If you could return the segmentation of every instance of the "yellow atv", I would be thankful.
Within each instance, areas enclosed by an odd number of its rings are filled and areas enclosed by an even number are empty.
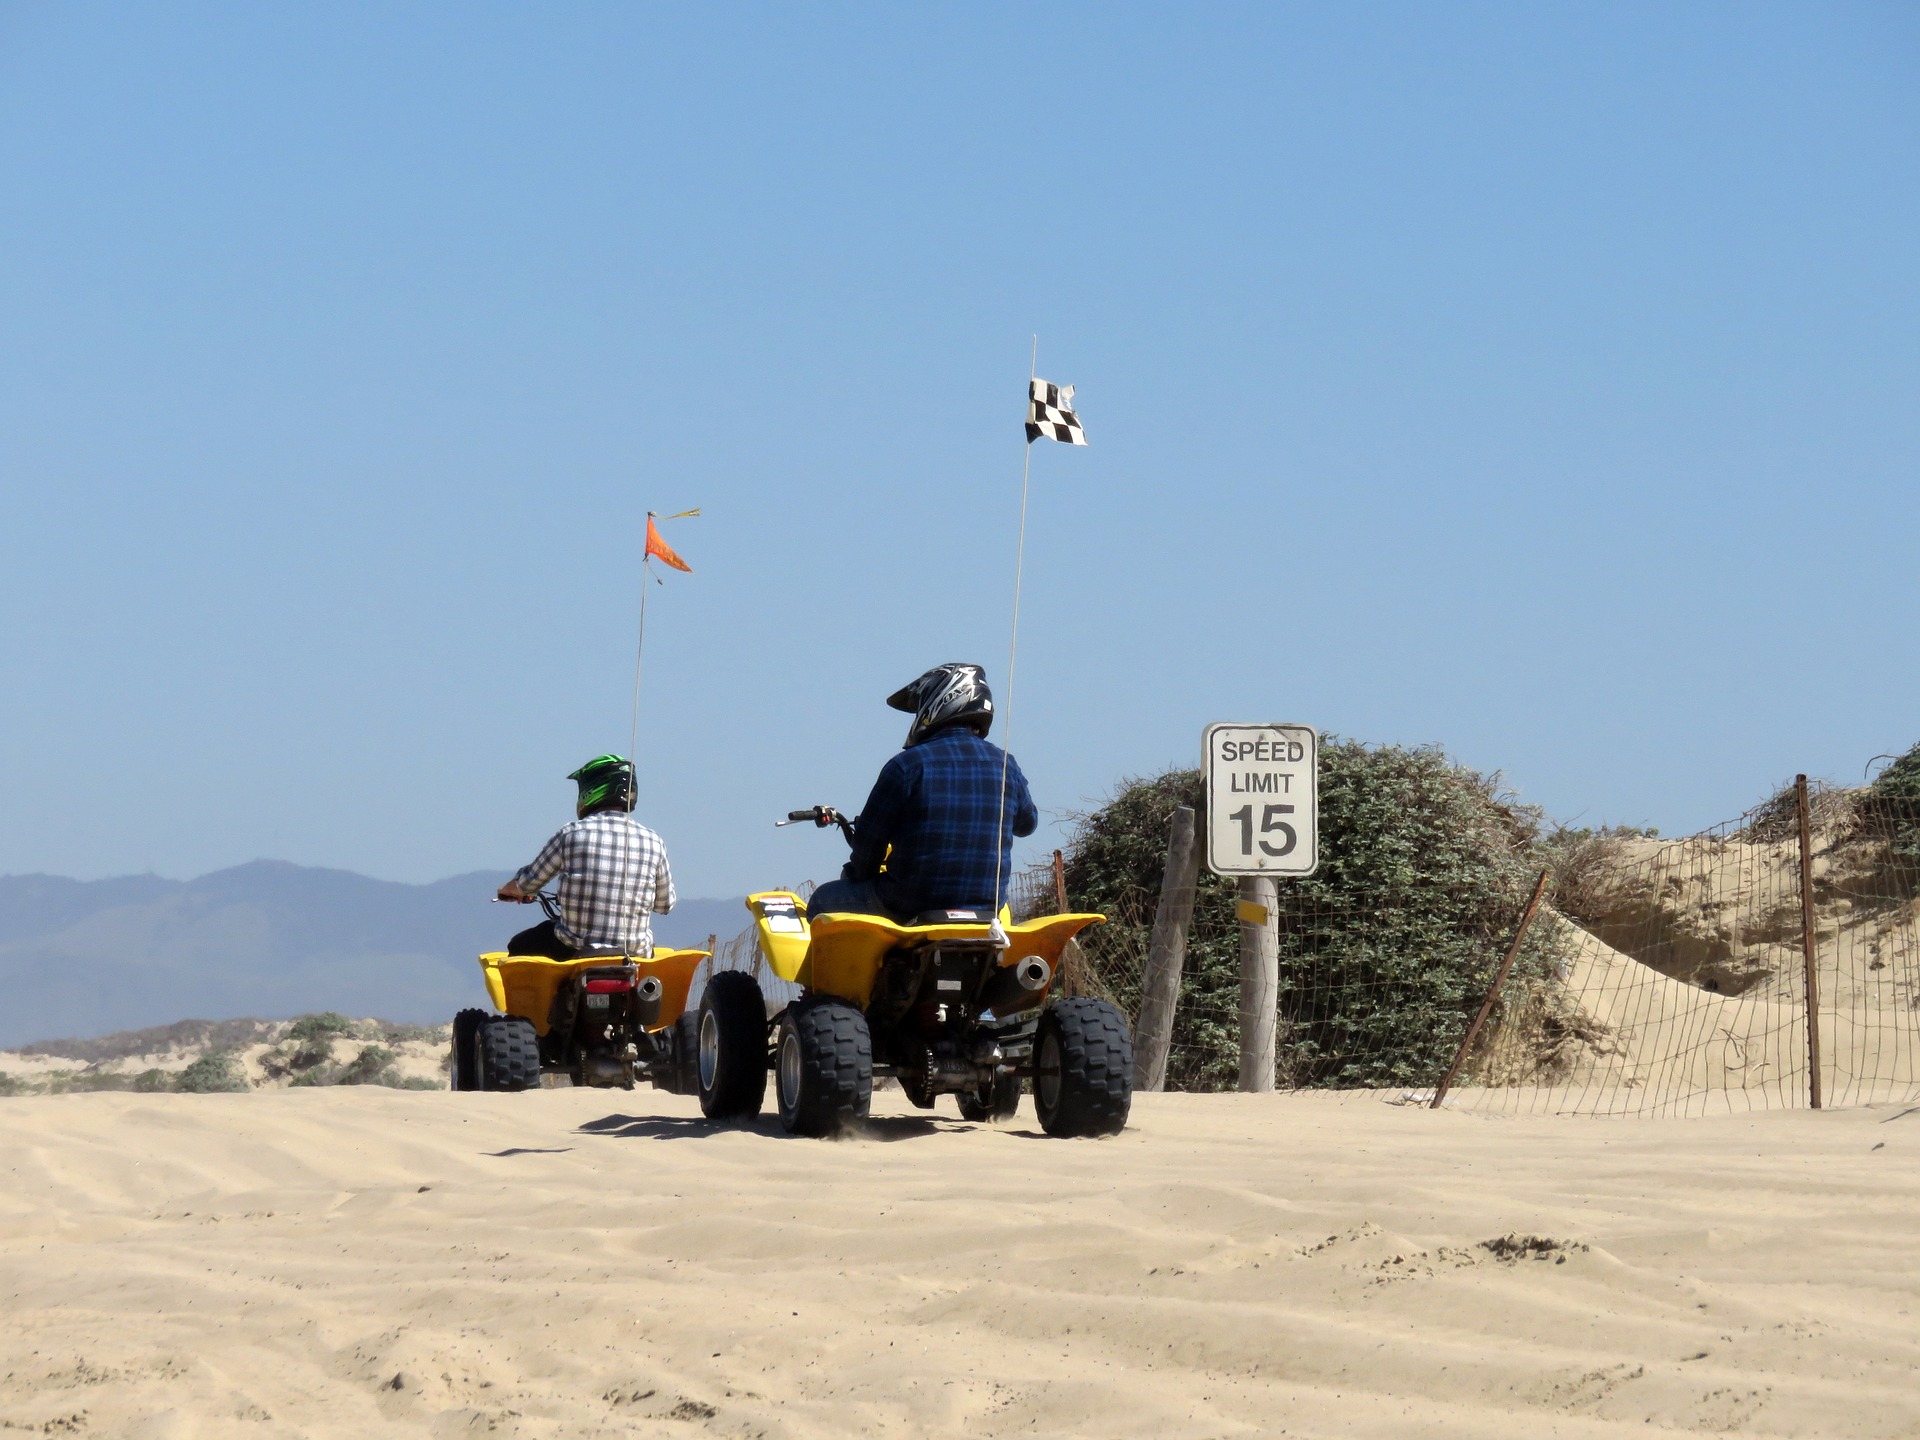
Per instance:
[[[500,1014],[472,1008],[457,1013],[453,1025],[451,1076],[453,1090],[520,1091],[539,1085],[542,1075],[565,1076],[576,1086],[633,1088],[640,1078],[676,1094],[696,1092],[697,1014],[686,1009],[689,984],[708,951],[655,948],[651,958],[598,952],[569,960],[491,953],[478,956],[488,993]],[[551,918],[559,913],[553,896],[543,893],[537,897]]]
[[[1053,915],[1018,925],[1002,920],[1007,945],[1000,947],[987,911],[945,910],[920,914],[909,925],[865,914],[810,914],[796,893],[770,890],[747,897],[760,948],[771,973],[804,987],[804,994],[769,1019],[758,981],[748,973],[730,970],[712,975],[699,1006],[697,1082],[704,1113],[712,1119],[748,1118],[759,1113],[771,1068],[781,1123],[789,1133],[822,1137],[859,1124],[868,1116],[874,1076],[895,1076],[914,1105],[930,1109],[941,1094],[955,1094],[963,1117],[977,1121],[1011,1119],[1029,1077],[1041,1126],[1053,1136],[1109,1136],[1124,1128],[1130,1110],[1132,1047],[1126,1017],[1108,1001],[1052,995],[1061,953],[1076,933],[1105,919],[1097,914]],[[789,823],[837,824],[851,836],[850,824],[828,806],[790,813]]]

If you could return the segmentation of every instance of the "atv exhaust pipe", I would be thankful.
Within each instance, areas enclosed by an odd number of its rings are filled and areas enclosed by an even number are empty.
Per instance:
[[[636,983],[634,989],[635,1019],[644,1028],[650,1028],[658,1023],[660,1014],[664,990],[663,981],[656,975],[647,975]]]
[[[1054,971],[1047,961],[1038,956],[1029,955],[1010,966],[1000,967],[981,991],[981,1004],[999,1017],[1030,1007],[1039,1001],[1051,980]]]

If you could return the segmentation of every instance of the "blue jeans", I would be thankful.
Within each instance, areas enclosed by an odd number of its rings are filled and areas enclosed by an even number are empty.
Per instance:
[[[877,881],[840,879],[818,885],[807,903],[809,917],[833,913],[877,915],[904,923],[912,918],[888,907],[882,899]]]

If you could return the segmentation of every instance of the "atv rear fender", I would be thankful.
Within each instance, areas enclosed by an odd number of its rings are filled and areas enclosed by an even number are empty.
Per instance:
[[[527,1018],[541,1037],[547,1033],[554,994],[567,978],[580,970],[620,963],[617,958],[598,956],[561,961],[543,957],[514,956],[496,952],[479,956],[489,996],[501,1012]],[[640,979],[656,975],[663,987],[658,1016],[646,1029],[654,1033],[670,1028],[685,1010],[689,987],[695,971],[710,951],[656,948],[651,958],[632,957]]]
[[[878,915],[830,914],[810,919],[799,896],[786,890],[751,894],[745,903],[755,917],[759,945],[773,973],[819,994],[835,996],[865,1008],[883,960],[892,949],[921,943],[980,941],[988,936],[988,927],[980,924],[901,925]],[[1012,924],[1003,910],[1001,919],[1010,944],[999,956],[999,967],[1011,967],[1027,956],[1040,956],[1057,975],[1060,956],[1068,942],[1089,925],[1105,923],[1105,916],[1092,913],[1059,914]]]

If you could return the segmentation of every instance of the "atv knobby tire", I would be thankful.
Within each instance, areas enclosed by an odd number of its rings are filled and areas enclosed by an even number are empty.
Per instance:
[[[699,1011],[696,1079],[703,1113],[710,1120],[752,1119],[761,1111],[767,1080],[767,1018],[760,986],[751,974],[739,971],[722,971],[710,976]]]
[[[865,1122],[871,1106],[873,1064],[871,1035],[864,1015],[852,1005],[835,998],[817,997],[796,1001],[784,1012],[778,1030],[775,1059],[776,1095],[781,1123],[788,1133],[811,1137],[827,1137]]]
[[[700,1016],[698,1009],[686,1010],[674,1023],[670,1030],[671,1080],[670,1093],[685,1096],[696,1096],[700,1093],[699,1080],[699,1048]]]
[[[957,1096],[960,1114],[964,1119],[978,1123],[998,1123],[1011,1119],[1017,1112],[1021,1091],[1021,1078],[1014,1074],[1004,1074],[996,1077],[988,1091],[959,1092]]]
[[[1036,1112],[1047,1134],[1061,1138],[1114,1135],[1124,1129],[1131,1105],[1132,1042],[1124,1015],[1110,1002],[1083,997],[1059,999],[1042,1017],[1035,1042],[1033,1088]]]
[[[475,1047],[477,1088],[488,1091],[521,1091],[537,1087],[541,1073],[538,1039],[532,1022],[522,1016],[485,1016],[478,1026]]]
[[[471,1092],[479,1089],[478,1060],[476,1044],[478,1028],[490,1018],[491,1012],[481,1009],[472,1008],[459,1011],[454,1018],[452,1028],[450,1072],[450,1086],[453,1091]]]

